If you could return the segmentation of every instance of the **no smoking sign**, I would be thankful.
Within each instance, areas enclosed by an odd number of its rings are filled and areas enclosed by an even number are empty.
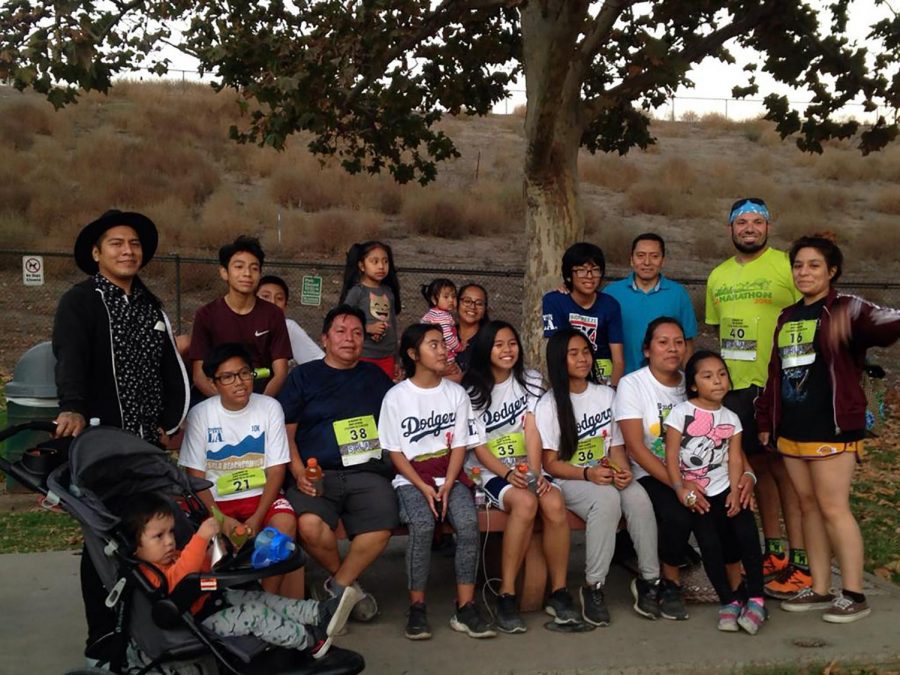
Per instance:
[[[42,256],[30,255],[25,255],[22,260],[23,282],[24,286],[42,286],[44,283],[44,264]]]

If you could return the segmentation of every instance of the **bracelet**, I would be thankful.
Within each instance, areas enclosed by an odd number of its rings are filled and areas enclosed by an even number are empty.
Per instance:
[[[514,470],[510,468],[505,475],[504,478],[508,483],[510,474],[514,472]]]
[[[584,467],[583,472],[583,478],[585,481],[589,481],[588,475],[588,471],[589,467]]]
[[[748,470],[743,473],[743,475],[748,476],[753,480],[754,484],[755,487],[757,483],[758,482],[757,477],[754,472]]]

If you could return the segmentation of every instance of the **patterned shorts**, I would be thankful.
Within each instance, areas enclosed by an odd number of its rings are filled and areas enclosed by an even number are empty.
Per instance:
[[[794,441],[784,438],[779,438],[777,442],[777,450],[784,456],[810,460],[819,459],[825,459],[843,453],[856,453],[858,462],[862,457],[863,453],[863,441],[839,442],[805,441]]]

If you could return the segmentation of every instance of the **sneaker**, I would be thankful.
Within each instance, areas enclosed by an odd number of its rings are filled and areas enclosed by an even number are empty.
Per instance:
[[[469,637],[478,638],[489,638],[497,636],[495,632],[481,614],[475,602],[472,601],[457,609],[455,613],[451,618],[450,625],[455,631],[466,633]]]
[[[405,637],[411,640],[421,640],[430,639],[432,635],[430,627],[427,619],[425,603],[415,603],[410,606],[408,613],[408,618],[405,630]]]
[[[333,596],[319,602],[319,626],[329,638],[342,634],[347,621],[356,603],[360,601],[363,596],[361,591],[354,586],[346,587],[340,597]]]
[[[736,600],[728,604],[720,606],[718,613],[718,630],[728,632],[739,632],[738,619],[741,614],[742,607],[741,603]]]
[[[856,621],[865,617],[871,614],[871,610],[865,600],[861,602],[856,602],[847,596],[841,595],[835,599],[830,608],[824,613],[822,618],[826,621],[832,623],[848,623]]]
[[[794,596],[804,589],[812,586],[812,579],[809,573],[801,570],[793,565],[789,565],[781,574],[764,585],[764,591],[765,595],[777,599],[786,600]]]
[[[632,580],[630,587],[634,601],[633,608],[640,615],[652,620],[654,620],[660,617],[659,598],[659,589],[660,583],[659,579],[647,580],[636,578]]]
[[[758,600],[750,599],[743,608],[737,620],[738,625],[751,635],[756,635],[759,629],[766,619],[766,614],[764,606]]]
[[[764,581],[768,582],[780,575],[789,565],[788,555],[784,554],[777,554],[769,552],[764,555],[763,562],[763,573]]]
[[[497,599],[495,622],[496,628],[505,633],[523,633],[528,629],[518,612],[516,597],[510,594],[500,594]]]
[[[600,582],[595,585],[586,585],[581,587],[580,592],[582,607],[582,616],[585,621],[595,626],[604,627],[609,625],[610,621],[610,616],[605,603],[604,592],[604,587]]]
[[[545,612],[549,615],[554,617],[554,623],[562,625],[571,625],[581,623],[581,617],[576,609],[574,601],[571,595],[566,588],[560,588],[550,594],[545,604]]]
[[[378,605],[373,595],[364,591],[357,581],[352,585],[361,595],[361,599],[357,601],[350,615],[353,620],[364,623],[372,621],[378,613]],[[324,581],[324,587],[327,594],[332,597],[337,595],[332,586],[334,580],[330,577]]]
[[[781,602],[781,608],[786,611],[793,612],[806,612],[806,611],[827,609],[831,606],[835,599],[834,595],[829,593],[824,595],[816,593],[810,586],[800,591],[790,598]]]
[[[664,578],[660,579],[659,598],[660,617],[671,620],[685,620],[690,618],[685,606],[681,587],[673,581]]]

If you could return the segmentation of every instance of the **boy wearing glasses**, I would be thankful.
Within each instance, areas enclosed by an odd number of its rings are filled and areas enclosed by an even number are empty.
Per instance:
[[[180,452],[179,463],[191,475],[211,481],[213,486],[199,495],[208,508],[216,507],[226,516],[222,531],[230,536],[239,525],[246,527],[253,536],[267,526],[272,526],[293,539],[296,534],[296,516],[290,504],[280,493],[290,456],[282,408],[276,400],[267,396],[253,393],[254,374],[249,352],[239,343],[222,343],[213,348],[203,361],[203,371],[217,394],[193,407],[188,416],[185,436]],[[286,575],[262,580],[264,590],[288,597],[301,598],[303,590],[302,569]]]
[[[562,258],[563,281],[568,292],[552,291],[543,295],[542,306],[544,337],[549,337],[561,329],[571,327],[580,331],[588,338],[594,352],[594,372],[601,382],[615,386],[624,373],[624,363],[623,332],[620,306],[612,296],[598,293],[605,273],[605,258],[601,249],[594,244],[579,242],[568,248]]]

